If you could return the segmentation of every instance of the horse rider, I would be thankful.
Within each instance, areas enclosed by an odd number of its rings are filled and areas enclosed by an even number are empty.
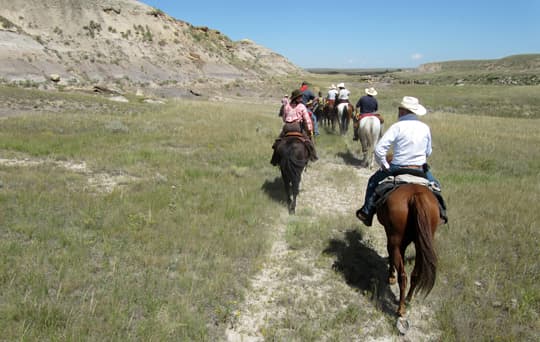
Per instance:
[[[375,97],[378,93],[374,87],[370,87],[365,89],[365,95],[360,98],[356,104],[357,115],[353,116],[354,128],[354,136],[353,140],[358,141],[359,137],[358,133],[359,123],[362,118],[368,116],[376,116],[380,120],[381,126],[384,122],[384,119],[377,113],[378,109],[378,102]],[[382,134],[382,128],[381,131]]]
[[[314,94],[311,90],[310,88],[310,84],[308,82],[304,81],[301,85],[300,90],[302,93],[302,101],[305,106],[308,102],[308,101],[316,99]]]
[[[271,161],[272,165],[277,165],[279,162],[279,155],[277,152],[279,144],[284,141],[284,137],[292,136],[299,137],[306,145],[310,153],[310,160],[314,161],[318,159],[313,142],[313,123],[309,113],[306,107],[302,102],[302,93],[299,89],[295,89],[291,94],[288,100],[284,97],[282,100],[283,113],[282,118],[284,125],[281,133],[279,137],[273,145],[274,152]]]
[[[432,154],[431,135],[429,126],[419,120],[419,116],[424,116],[427,112],[426,108],[420,104],[417,98],[409,96],[404,96],[398,108],[398,121],[391,126],[389,128],[378,142],[375,148],[375,158],[381,168],[374,173],[369,179],[367,186],[364,205],[356,212],[356,216],[360,220],[367,226],[371,226],[376,209],[375,203],[376,199],[375,189],[380,181],[393,173],[401,169],[412,169],[411,172],[423,171],[427,179],[432,182],[440,189],[440,183],[434,178],[427,165],[427,158]],[[446,224],[447,219],[444,202],[440,196],[436,196],[440,203],[441,217]],[[387,153],[393,146],[393,156],[391,162],[387,161]]]
[[[328,118],[331,118],[333,113],[335,109],[335,103],[339,92],[334,84],[333,84],[327,89],[329,89],[327,93],[326,100],[326,114]]]
[[[339,90],[338,91],[336,106],[341,103],[350,103],[349,100],[350,91],[345,87],[344,83],[339,83],[337,86]]]
[[[329,109],[333,109],[337,96],[339,92],[334,84],[332,84],[329,88],[328,92],[327,93],[326,102],[329,107]]]
[[[316,102],[315,110],[318,107],[322,109],[326,103],[325,98],[323,96],[322,91],[319,91],[316,100],[317,104]]]
[[[318,122],[319,118],[316,116],[315,109],[315,105],[319,102],[314,102],[313,100],[309,100],[306,104],[306,107],[310,116],[310,117],[312,120],[314,131],[314,135],[316,136],[320,135],[319,132],[318,126]]]

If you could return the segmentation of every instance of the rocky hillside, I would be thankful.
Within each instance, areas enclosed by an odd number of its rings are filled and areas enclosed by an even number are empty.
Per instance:
[[[302,73],[300,69],[282,56],[249,40],[233,41],[223,34],[207,27],[196,27],[186,22],[173,18],[161,11],[134,0],[0,0],[0,81],[5,82],[28,83],[44,86],[56,83],[66,86],[80,86],[96,84],[124,87],[185,88],[195,85],[230,87],[231,83],[256,81],[279,75]]]
[[[422,64],[415,73],[409,73],[410,78],[422,79],[426,82],[434,84],[443,83],[452,83],[461,84],[465,83],[474,84],[520,85],[536,85],[540,84],[540,54],[524,54],[505,57],[500,59],[486,60],[462,60]]]

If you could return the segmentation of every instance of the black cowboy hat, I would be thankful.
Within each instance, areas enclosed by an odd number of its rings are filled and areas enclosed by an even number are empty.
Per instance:
[[[303,95],[301,91],[299,89],[295,89],[291,94],[290,99],[290,101],[294,101],[297,98]]]

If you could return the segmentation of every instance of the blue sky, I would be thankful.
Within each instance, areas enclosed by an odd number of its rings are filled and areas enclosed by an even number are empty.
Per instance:
[[[196,26],[206,26],[219,31],[235,41],[247,38],[284,56],[301,68],[322,67],[342,68],[415,67],[423,63],[454,60],[485,59],[496,59],[516,54],[540,53],[540,0],[515,0],[511,1],[491,0],[371,0],[314,1],[250,0],[193,0],[143,0],[142,2],[161,10],[173,17],[190,23]]]

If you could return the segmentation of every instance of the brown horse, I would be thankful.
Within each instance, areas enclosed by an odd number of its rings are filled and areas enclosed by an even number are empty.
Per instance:
[[[438,200],[428,187],[417,184],[405,184],[400,186],[390,194],[384,203],[377,208],[377,216],[379,221],[385,228],[387,239],[387,248],[390,260],[388,280],[390,284],[396,284],[396,270],[400,296],[397,312],[398,316],[404,316],[406,311],[405,306],[405,301],[410,302],[415,292],[422,292],[427,296],[433,287],[436,279],[437,256],[433,246],[434,235],[440,219],[439,214]],[[411,242],[415,244],[416,254],[414,266],[411,276],[411,282],[409,291],[405,299],[405,294],[407,283],[407,276],[404,265],[405,250]]]
[[[332,131],[335,131],[336,124],[338,123],[338,119],[336,109],[335,111],[335,106],[333,100],[332,102],[328,101],[325,105],[323,109],[323,120],[322,122],[326,127],[331,126]]]

